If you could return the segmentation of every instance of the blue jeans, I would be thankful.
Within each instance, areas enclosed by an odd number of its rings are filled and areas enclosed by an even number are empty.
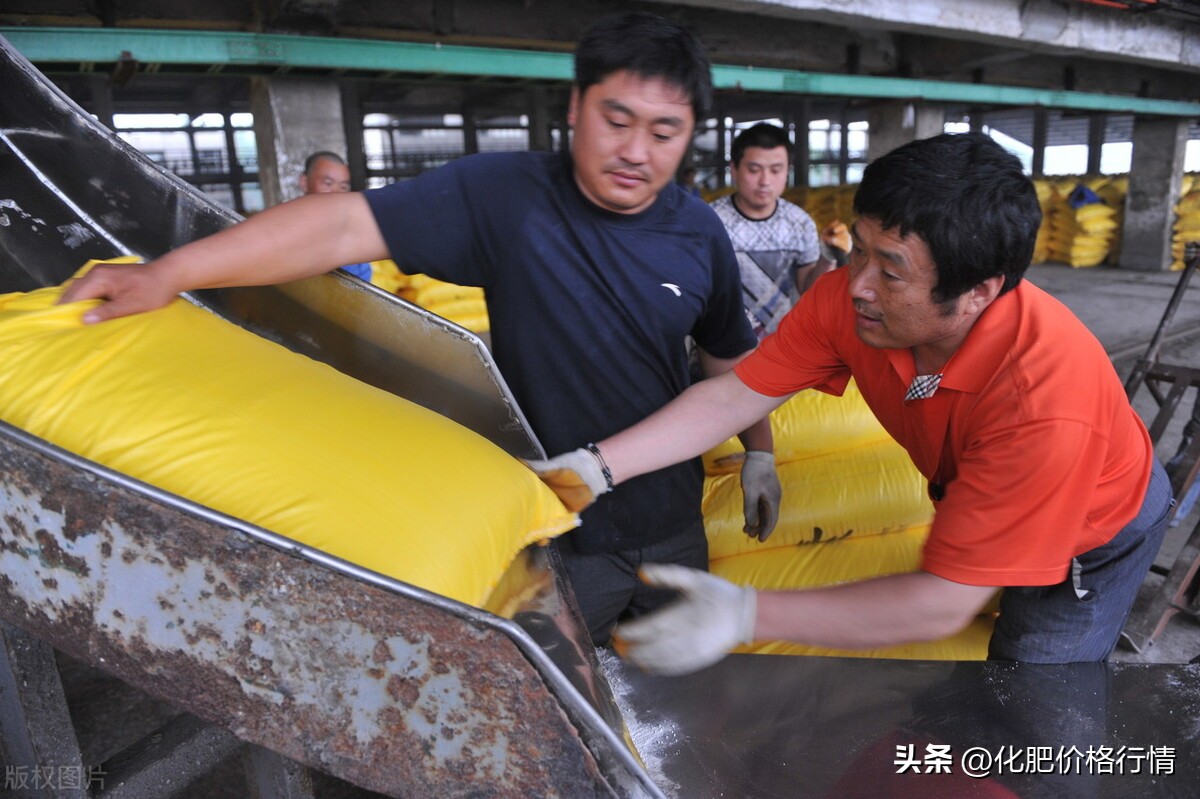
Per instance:
[[[637,576],[637,570],[644,563],[674,563],[708,571],[708,548],[702,520],[686,531],[646,547],[599,554],[580,554],[561,544],[558,550],[585,624],[595,646],[607,646],[613,629],[621,618],[639,616],[655,610],[678,596],[676,591],[646,586]]]
[[[1170,480],[1156,458],[1140,512],[1112,540],[1073,559],[1069,576],[1056,586],[1006,587],[1000,601],[1000,613],[989,647],[989,659],[1042,663],[1094,662],[1106,660],[1114,648],[1139,589],[1156,556],[1168,524],[1172,501]]]

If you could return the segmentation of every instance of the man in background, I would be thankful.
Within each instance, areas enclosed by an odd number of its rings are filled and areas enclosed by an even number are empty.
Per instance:
[[[345,193],[350,191],[350,175],[348,167],[342,157],[330,151],[319,151],[310,155],[305,161],[304,170],[299,179],[300,188],[305,195],[318,194]],[[372,266],[368,263],[356,263],[340,267],[345,271],[361,279],[370,282],[372,275]]]
[[[332,151],[319,151],[310,155],[305,161],[304,170],[299,179],[300,188],[304,194],[321,194],[350,191],[350,173],[344,159]]]
[[[736,192],[712,202],[712,206],[726,227],[738,259],[747,314],[759,339],[774,331],[783,317],[815,279],[844,261],[849,248],[844,225],[834,223],[841,228],[840,247],[832,243],[835,231],[825,231],[820,238],[814,221],[802,208],[781,198],[788,181],[791,145],[785,129],[761,122],[741,132],[732,145],[732,171]]]

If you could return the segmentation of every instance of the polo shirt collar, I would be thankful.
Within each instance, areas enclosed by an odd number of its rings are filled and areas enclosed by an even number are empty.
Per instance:
[[[1021,298],[1025,292],[1026,281],[1022,280],[1015,289],[995,299],[975,322],[963,343],[954,353],[942,371],[943,377],[937,390],[947,389],[970,393],[979,393],[993,377],[997,367],[1011,351],[1016,336]],[[911,349],[888,349],[885,354],[904,386],[909,386],[916,375],[915,361]]]
[[[963,343],[947,363],[939,389],[946,388],[971,393],[981,392],[1013,350],[1019,322],[1019,315],[1026,284],[1023,279],[1014,289],[995,299],[976,320]]]

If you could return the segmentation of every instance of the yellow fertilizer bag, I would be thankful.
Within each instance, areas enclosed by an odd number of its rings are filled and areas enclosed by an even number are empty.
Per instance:
[[[929,531],[928,524],[894,534],[848,539],[829,546],[799,546],[728,557],[710,563],[710,572],[740,585],[749,585],[761,590],[785,590],[821,587],[916,571],[920,566],[923,546]],[[914,643],[866,650],[839,650],[778,641],[757,642],[734,651],[762,654],[811,655],[920,659],[985,660],[997,605],[994,601],[963,631],[940,641]]]
[[[840,649],[808,645],[783,641],[756,642],[752,645],[735,648],[732,652],[765,655],[818,656],[923,660],[980,661],[987,659],[989,643],[995,626],[995,615],[978,615],[961,631],[944,639],[865,649]]]
[[[852,379],[841,398],[815,390],[801,391],[775,410],[770,416],[777,463],[784,463],[872,443],[891,440],[863,399]],[[739,473],[744,457],[744,449],[737,438],[732,437],[703,455],[706,475]]]
[[[435,303],[425,307],[442,317],[452,320],[487,314],[486,301],[481,297],[456,300],[440,303]]]
[[[902,447],[890,440],[844,451],[831,452],[823,456],[778,465],[777,469],[783,492],[778,524],[768,540],[763,543],[744,534],[743,497],[738,473],[706,478],[702,507],[711,560],[749,552],[793,547],[798,544],[825,543],[903,531],[929,524],[934,511],[927,493],[927,483]]]
[[[761,590],[784,590],[827,586],[894,574],[912,572],[920,568],[923,545],[929,534],[929,523],[889,535],[847,539],[832,546],[800,545],[781,550],[759,551],[710,560],[710,571],[739,585],[749,585]]]
[[[85,327],[80,318],[96,301],[56,306],[60,287],[0,296],[0,419],[54,444],[129,476],[370,569],[475,606],[482,604],[520,549],[573,528],[578,522],[532,471],[481,436],[433,412],[348,377],[330,367],[291,352],[179,299],[154,312]]]
[[[417,289],[413,301],[421,306],[432,309],[441,304],[447,304],[464,300],[475,300],[482,303],[484,299],[484,290],[480,287],[465,286],[432,280]]]
[[[372,272],[370,282],[374,285],[390,293],[397,293],[406,287],[408,282],[408,276],[403,273],[391,259],[370,262]]]

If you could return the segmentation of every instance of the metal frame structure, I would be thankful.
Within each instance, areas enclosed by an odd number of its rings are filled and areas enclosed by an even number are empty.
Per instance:
[[[1157,444],[1179,406],[1185,392],[1193,386],[1200,392],[1200,365],[1184,365],[1164,363],[1159,359],[1162,344],[1194,274],[1200,266],[1200,242],[1189,242],[1185,249],[1185,267],[1145,354],[1136,362],[1125,386],[1130,401],[1144,385],[1160,407],[1149,427],[1150,439]],[[1154,593],[1139,595],[1121,636],[1136,652],[1144,651],[1165,628],[1170,618],[1180,612],[1200,617],[1200,524],[1196,525],[1169,570],[1154,569],[1165,578]],[[1176,502],[1181,502],[1200,474],[1200,436],[1196,436],[1185,449],[1170,472],[1172,492]]]
[[[254,33],[122,28],[118,29],[49,27],[26,28],[0,26],[0,31],[27,59],[38,64],[135,62],[154,72],[181,66],[203,66],[208,73],[320,74],[334,76],[385,76],[404,74],[456,77],[486,77],[535,81],[571,81],[573,57],[568,53],[406,42]],[[713,66],[713,83],[717,89],[805,95],[914,100],[987,106],[1041,106],[1073,110],[1188,117],[1200,117],[1200,103],[1092,93],[931,80],[823,73],[719,64]]]

